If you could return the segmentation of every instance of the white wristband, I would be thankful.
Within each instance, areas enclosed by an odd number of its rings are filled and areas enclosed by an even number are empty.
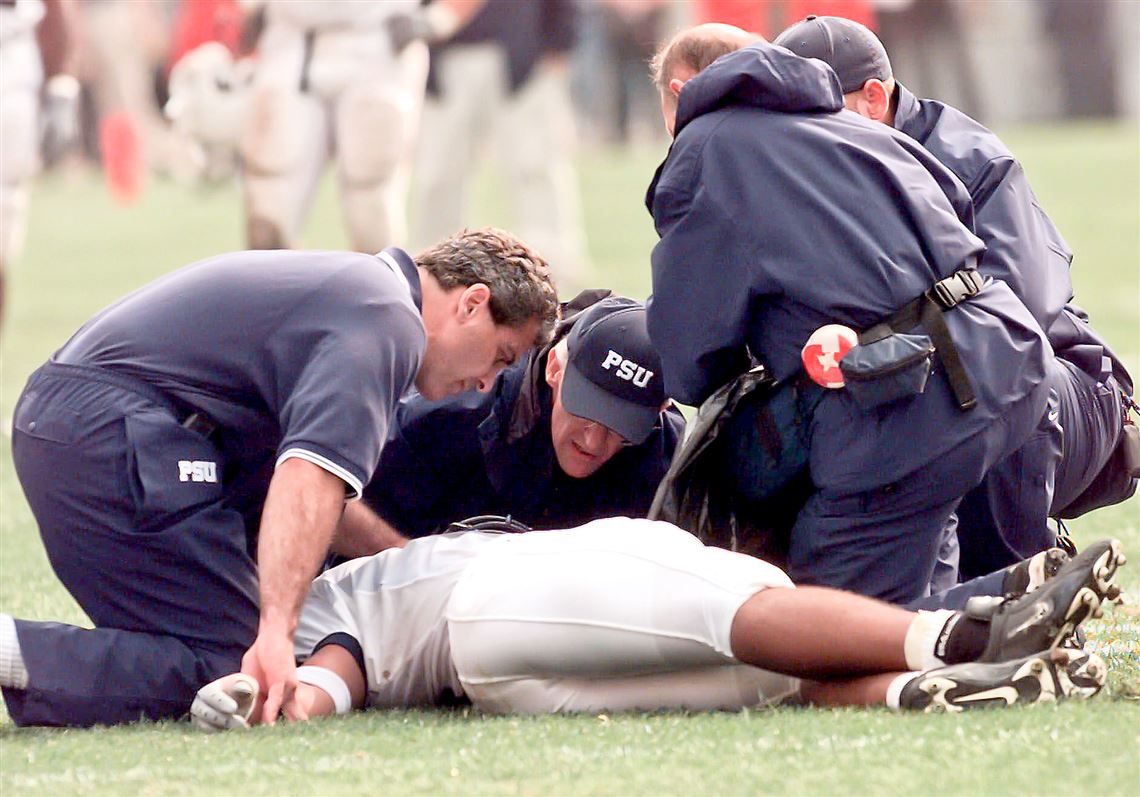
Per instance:
[[[314,686],[326,692],[332,700],[337,714],[348,714],[352,708],[352,700],[349,688],[345,681],[336,673],[326,668],[317,666],[300,666],[296,672],[298,681]]]

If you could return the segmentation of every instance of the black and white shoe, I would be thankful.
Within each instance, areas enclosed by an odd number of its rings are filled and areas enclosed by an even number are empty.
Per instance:
[[[1044,585],[1044,583],[1055,576],[1070,560],[1070,554],[1058,547],[1054,547],[1038,553],[1008,568],[1003,581],[1003,594],[1017,597],[1032,592]]]
[[[1037,589],[1019,598],[1006,601],[996,608],[990,620],[990,636],[979,662],[998,662],[1015,660],[1040,651],[1054,649],[1061,645],[1087,617],[1100,617],[1102,603],[1118,596],[1121,590],[1114,582],[1116,570],[1127,561],[1118,540],[1108,539],[1092,544],[1062,567],[1054,576]]]
[[[904,686],[900,694],[900,708],[931,713],[941,712],[954,713],[970,709],[1050,702],[1065,698],[1088,699],[1101,689],[1106,679],[1107,667],[1098,655],[1075,649],[1065,648],[1049,651],[1044,651],[1012,661],[985,663],[971,662],[926,671]]]

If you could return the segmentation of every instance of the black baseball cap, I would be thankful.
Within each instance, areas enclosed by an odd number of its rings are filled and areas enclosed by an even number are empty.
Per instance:
[[[790,26],[772,42],[804,57],[819,59],[830,65],[837,74],[844,94],[860,90],[868,79],[886,80],[892,76],[892,69],[885,49],[875,34],[860,23],[842,17],[810,15],[803,21]]]
[[[579,315],[567,337],[568,356],[561,387],[561,403],[570,414],[601,424],[617,433],[629,443],[643,443],[655,426],[665,398],[661,375],[661,362],[648,336],[645,307],[642,303],[613,296],[594,304]]]

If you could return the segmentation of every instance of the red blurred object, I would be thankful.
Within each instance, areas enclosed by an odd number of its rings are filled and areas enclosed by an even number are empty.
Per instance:
[[[142,193],[143,170],[139,131],[136,123],[126,111],[116,111],[105,116],[100,123],[100,141],[105,176],[112,197],[121,204],[133,204]]]
[[[836,16],[850,19],[865,26],[873,31],[877,30],[875,13],[872,0],[787,0],[784,4],[784,17],[782,27],[772,34],[777,35],[785,28],[813,14],[817,16]]]
[[[872,0],[773,0],[696,0],[696,22],[721,22],[759,33],[770,40],[789,26],[811,14],[819,16],[837,16],[849,18],[875,30],[876,22]]]
[[[844,386],[845,381],[838,362],[858,343],[857,334],[851,329],[843,325],[831,324],[819,328],[810,336],[801,353],[803,365],[809,377],[817,384],[825,388],[836,389]]]
[[[175,63],[188,52],[207,42],[218,41],[237,56],[241,40],[244,15],[236,0],[183,0],[179,7],[172,29],[170,51],[166,69],[167,76]]]

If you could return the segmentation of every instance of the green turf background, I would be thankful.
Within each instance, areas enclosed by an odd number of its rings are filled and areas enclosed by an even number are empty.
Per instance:
[[[883,711],[780,710],[735,714],[509,719],[443,712],[376,713],[221,737],[203,737],[176,723],[90,731],[18,730],[0,709],[0,795],[312,794],[474,794],[517,795],[603,794],[958,795],[1140,795],[1140,502],[1134,500],[1072,523],[1078,542],[1112,534],[1123,539],[1135,562],[1121,573],[1128,602],[1089,627],[1092,643],[1108,657],[1112,671],[1108,689],[1093,702],[949,717],[899,716]],[[0,344],[0,419],[7,419],[26,375],[92,313],[129,289],[194,259],[241,246],[240,199],[235,188],[201,191],[155,182],[135,208],[112,206],[97,179],[75,173],[48,178],[35,191],[27,257],[11,275],[7,312]],[[1078,300],[1138,374],[1140,367],[1140,133],[1135,126],[1070,125],[1005,131],[1007,142],[1020,155],[1041,200],[1077,252],[1073,273]],[[594,153],[582,158],[581,180],[596,283],[642,299],[649,291],[648,256],[655,237],[641,198],[660,151]],[[0,609],[24,617],[87,623],[81,612],[54,580],[15,479],[6,438],[0,441]],[[314,249],[344,246],[332,189],[326,184],[304,239]],[[510,226],[501,189],[483,179],[476,222]]]

